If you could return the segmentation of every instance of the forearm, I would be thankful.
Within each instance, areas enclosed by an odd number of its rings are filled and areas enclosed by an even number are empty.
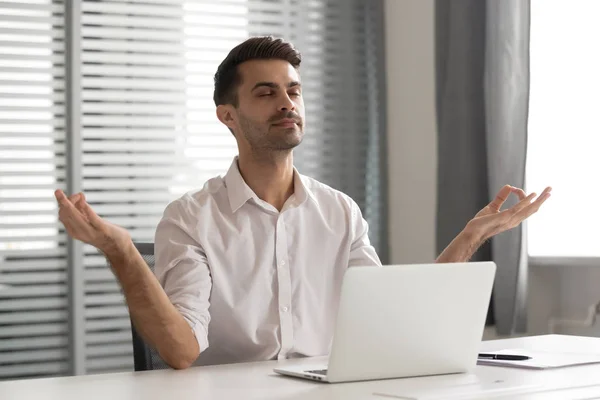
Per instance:
[[[482,237],[472,230],[467,226],[445,249],[436,260],[437,263],[468,262],[473,255],[485,241]]]
[[[170,301],[160,284],[139,253],[131,242],[125,249],[116,249],[105,252],[115,274],[123,289],[133,323],[144,340],[155,348],[163,360],[173,368],[185,368],[191,365],[199,355],[200,351],[198,343],[190,326]]]

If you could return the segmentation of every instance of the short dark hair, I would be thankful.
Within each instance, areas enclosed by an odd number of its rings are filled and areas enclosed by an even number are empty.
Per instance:
[[[289,62],[294,68],[298,69],[301,62],[301,54],[292,44],[281,39],[270,36],[262,36],[250,38],[233,48],[219,66],[214,77],[214,92],[213,99],[216,106],[224,104],[231,104],[237,107],[238,103],[237,91],[241,81],[241,77],[238,71],[238,65],[244,62],[257,59],[277,59]]]

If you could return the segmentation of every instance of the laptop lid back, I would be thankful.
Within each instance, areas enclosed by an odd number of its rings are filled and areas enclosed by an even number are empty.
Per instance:
[[[465,263],[403,265],[376,267],[353,267],[348,269],[344,277],[327,377],[330,382],[393,378],[451,373],[468,372],[475,367],[489,305],[496,268],[494,262],[471,262]]]

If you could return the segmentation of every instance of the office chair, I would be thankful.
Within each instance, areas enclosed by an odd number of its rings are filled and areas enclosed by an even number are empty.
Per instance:
[[[134,366],[135,371],[145,371],[159,369],[171,369],[160,357],[157,351],[145,343],[134,327],[133,322],[131,322],[132,342],[133,346]],[[153,270],[155,265],[154,248],[154,243],[141,243],[134,243],[134,244],[151,270]]]

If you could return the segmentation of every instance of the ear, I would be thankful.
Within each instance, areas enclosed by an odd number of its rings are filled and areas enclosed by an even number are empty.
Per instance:
[[[225,125],[231,130],[234,130],[237,126],[236,122],[233,116],[234,110],[232,105],[227,104],[225,105],[219,105],[216,110],[217,118]]]

